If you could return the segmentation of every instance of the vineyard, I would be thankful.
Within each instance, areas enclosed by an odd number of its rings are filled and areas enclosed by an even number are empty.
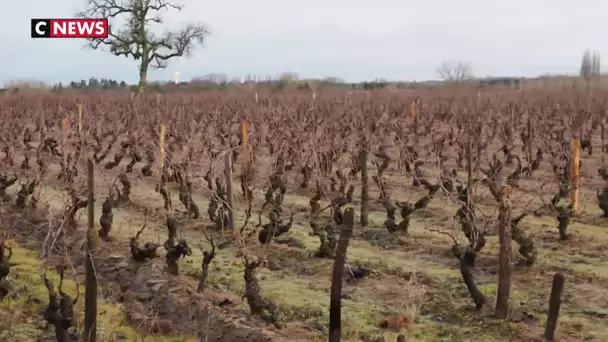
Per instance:
[[[104,341],[323,341],[332,333],[353,341],[542,341],[546,324],[557,328],[556,339],[563,341],[608,340],[608,169],[604,161],[608,146],[604,139],[608,94],[561,92],[487,92],[448,90],[405,93],[384,91],[328,92],[264,94],[251,92],[146,94],[139,97],[121,92],[8,93],[0,95],[1,128],[0,185],[0,341],[73,341],[83,333],[85,322],[85,276],[90,245],[97,284],[97,340]]]

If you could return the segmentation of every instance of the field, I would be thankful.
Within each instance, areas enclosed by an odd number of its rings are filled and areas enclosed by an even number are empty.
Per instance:
[[[5,94],[0,97],[1,126],[0,235],[5,247],[0,271],[0,339],[19,341],[57,340],[55,327],[60,319],[72,318],[65,333],[73,338],[83,332],[87,219],[87,160],[94,164],[94,222],[96,234],[95,269],[99,282],[97,326],[98,341],[324,341],[329,334],[330,296],[334,259],[352,207],[356,215],[347,251],[341,298],[343,341],[395,341],[400,333],[410,341],[542,341],[554,273],[562,272],[566,279],[557,331],[558,341],[608,340],[608,187],[604,161],[607,144],[604,139],[607,93],[581,94],[570,92],[484,92],[448,90],[432,92],[338,92],[267,94],[239,93],[151,94],[140,97],[114,92]],[[514,242],[510,250],[511,286],[507,319],[494,317],[499,275],[499,227],[504,221]],[[72,315],[48,316],[49,293],[43,281],[43,274],[58,288],[61,273],[63,294],[78,298]],[[486,301],[477,309],[462,278],[461,269],[466,266]],[[577,181],[571,147],[575,137],[580,143],[580,175]],[[572,190],[578,186],[578,208],[570,208]],[[477,255],[475,265],[463,266],[466,253]],[[232,180],[232,206],[228,205],[227,180]],[[498,217],[500,208],[514,220]],[[235,226],[226,218],[232,209]]]

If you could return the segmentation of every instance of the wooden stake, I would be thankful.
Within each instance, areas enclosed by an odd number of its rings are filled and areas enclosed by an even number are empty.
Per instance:
[[[416,102],[412,102],[411,104],[410,113],[411,118],[415,120],[416,118]]]
[[[245,198],[247,203],[250,203],[251,199],[248,195],[249,193],[248,181],[250,162],[249,158],[248,133],[248,121],[244,120],[242,123],[242,135],[243,145],[242,158],[243,156],[242,163],[242,182],[243,182],[242,186],[245,192]]]
[[[69,120],[66,116],[66,118],[62,119],[62,121],[61,121],[63,133],[66,133],[69,129]]]
[[[601,157],[602,165],[605,161],[604,154],[606,146],[605,139],[605,129],[603,119],[602,120],[601,124],[600,122],[601,136]]]
[[[95,260],[94,256],[98,245],[98,235],[94,228],[95,224],[94,217],[94,164],[92,159],[88,159],[87,164],[88,196],[88,205],[87,209],[88,217],[87,242],[87,257],[85,261],[85,311],[84,334],[84,341],[89,342],[95,342],[97,336],[96,332],[97,306],[97,296],[98,292],[97,281],[97,276],[95,268]]]
[[[242,130],[243,148],[243,153],[246,153],[248,148],[248,121],[246,120],[245,119],[242,123]]]
[[[534,158],[533,153],[532,143],[533,137],[532,129],[531,116],[532,115],[528,114],[529,115],[527,121],[528,141],[527,147],[528,159],[528,163],[531,164]]]
[[[160,136],[159,143],[160,149],[159,153],[160,157],[160,174],[163,175],[163,173],[165,165],[165,150],[164,146],[165,144],[166,126],[163,124],[161,124],[160,129]]]
[[[573,209],[573,213],[578,215],[579,205],[579,193],[580,173],[579,175],[580,167],[580,142],[578,139],[574,139],[572,143],[571,164],[571,179],[572,185],[571,198],[571,202]]]
[[[559,311],[561,306],[561,302],[564,290],[565,282],[565,276],[562,272],[558,272],[554,275],[551,293],[550,295],[549,306],[544,336],[546,340],[551,341],[555,340],[555,333],[557,328],[557,324],[559,316]]]
[[[62,150],[64,167],[67,167],[67,150],[69,130],[69,120],[66,116],[66,118],[62,119],[61,123],[62,125]]]
[[[510,197],[512,189],[508,186],[502,188],[502,196],[499,215],[499,259],[498,282],[498,286],[495,310],[496,318],[503,319],[507,318],[511,288],[511,204]]]
[[[78,109],[78,132],[80,136],[82,134],[83,122],[83,107],[82,103],[77,105]]]
[[[412,119],[412,129],[414,133],[414,143],[418,145],[418,133],[417,135],[418,129],[418,122],[417,109],[417,105],[415,101],[411,103],[410,114],[410,115]]]
[[[469,136],[467,146],[467,150],[466,154],[467,158],[467,207],[469,210],[473,210],[473,160],[472,149],[473,151],[472,143],[473,145],[472,139],[470,134]],[[474,219],[474,214],[473,217]]]
[[[329,342],[340,342],[341,338],[341,304],[342,294],[343,276],[345,264],[348,245],[353,232],[355,218],[354,209],[351,207],[347,207],[343,216],[343,225],[340,231],[338,243],[335,256],[332,275],[330,298],[330,305]]]
[[[248,144],[248,121],[246,120],[245,119],[242,123],[242,130],[243,144],[245,148]]]
[[[360,222],[363,227],[366,227],[369,223],[369,189],[368,166],[367,168],[368,158],[369,154],[366,147],[362,147],[359,152],[358,161],[360,169],[361,177],[361,197],[360,218]]]
[[[242,154],[243,158],[242,163],[242,170],[244,175],[247,175],[247,173],[249,165],[249,156],[248,135],[248,122],[249,121],[245,120],[242,123],[242,135],[243,147]]]
[[[225,171],[226,193],[227,193],[226,198],[229,206],[228,211],[228,221],[229,228],[234,230],[234,235],[237,240],[237,246],[241,247],[239,233],[237,229],[235,224],[235,220],[233,208],[234,203],[233,198],[233,188],[232,165],[232,157],[231,152],[225,153],[224,162]]]

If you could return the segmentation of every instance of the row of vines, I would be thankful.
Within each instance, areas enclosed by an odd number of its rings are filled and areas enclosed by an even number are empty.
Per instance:
[[[258,341],[307,340],[329,335],[330,342],[353,338],[340,323],[343,313],[344,289],[353,289],[389,273],[378,265],[355,260],[349,251],[365,243],[388,253],[408,251],[461,273],[455,291],[465,290],[477,313],[488,307],[489,297],[476,283],[476,274],[495,274],[496,304],[491,311],[496,318],[509,321],[511,290],[542,262],[543,248],[572,248],[584,243],[570,227],[573,223],[605,227],[608,223],[608,172],[603,161],[608,145],[604,138],[608,95],[602,94],[446,91],[411,94],[379,91],[306,94],[149,94],[139,97],[126,93],[5,94],[0,100],[0,180],[1,216],[0,299],[19,296],[19,289],[11,284],[12,245],[25,246],[40,253],[40,281],[49,292],[42,316],[57,341],[75,341],[84,329],[92,341],[97,331],[95,313],[80,326],[79,289],[70,294],[61,287],[65,277],[79,280],[87,268],[85,296],[98,297],[96,287],[107,302],[125,302],[147,314],[129,314],[126,320],[144,334],[194,336],[212,341],[245,340]],[[289,269],[298,274],[331,279],[324,324],[316,326],[296,314],[285,314],[280,298],[265,296],[259,271],[268,276],[278,269]],[[394,330],[398,339],[404,341],[410,330],[424,330],[423,317],[434,314],[422,293],[418,313],[373,313],[382,317],[376,328]],[[545,337],[553,340],[568,267],[550,269],[546,279],[556,278],[550,306],[547,292],[545,309],[549,311]],[[239,264],[240,298],[210,299],[222,282],[214,274],[223,265],[217,258]],[[526,227],[528,221],[554,219],[553,238],[537,238]],[[421,247],[425,235],[446,242],[426,255]],[[332,272],[313,271],[330,260]],[[316,242],[314,247],[302,245],[297,235]],[[89,229],[79,217],[88,206]],[[356,339],[375,340],[370,331],[359,334]],[[409,281],[408,286],[432,290],[430,286]],[[59,275],[58,284],[49,279],[50,272]],[[519,247],[512,253],[512,241]]]

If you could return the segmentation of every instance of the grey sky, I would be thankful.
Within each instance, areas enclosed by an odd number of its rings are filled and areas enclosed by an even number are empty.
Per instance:
[[[174,71],[179,70],[184,80],[211,73],[224,73],[231,77],[243,77],[248,74],[259,75],[277,75],[284,71],[296,72],[302,77],[319,77],[336,76],[351,81],[371,80],[377,78],[393,80],[420,80],[437,78],[435,69],[442,61],[459,59],[471,62],[476,76],[533,76],[545,73],[577,73],[583,51],[587,48],[595,49],[608,59],[608,0],[522,0],[500,1],[465,0],[427,0],[423,1],[385,0],[366,1],[360,0],[180,0],[187,7],[181,13],[173,12],[166,15],[168,27],[177,27],[181,22],[204,21],[213,32],[203,49],[197,51],[193,57],[170,64],[169,69],[151,72],[151,80],[172,79]],[[4,8],[0,25],[0,82],[18,79],[37,79],[52,82],[94,77],[105,77],[135,82],[137,78],[136,62],[102,52],[85,50],[81,40],[30,39],[29,18],[71,17],[83,4],[83,0],[9,0]]]

